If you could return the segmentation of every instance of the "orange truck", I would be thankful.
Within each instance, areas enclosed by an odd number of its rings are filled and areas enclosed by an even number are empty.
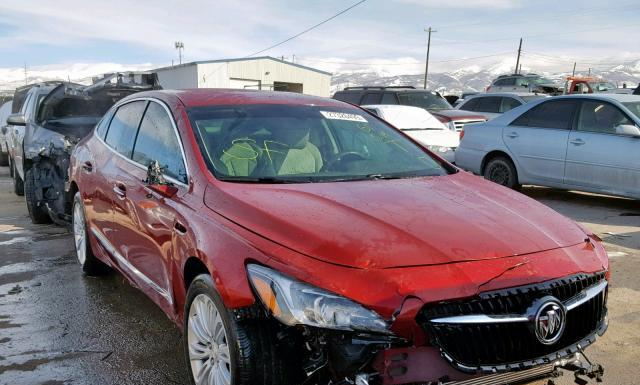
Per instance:
[[[564,94],[575,94],[598,93],[609,93],[613,92],[617,89],[616,85],[601,78],[595,77],[569,76],[566,80],[564,90]]]

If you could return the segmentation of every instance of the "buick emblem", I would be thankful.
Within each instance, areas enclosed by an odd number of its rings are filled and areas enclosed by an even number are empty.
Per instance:
[[[542,344],[549,345],[556,343],[561,337],[565,328],[566,320],[566,312],[564,306],[558,301],[554,299],[548,299],[542,303],[538,309],[534,320],[535,324],[534,326],[536,337]]]

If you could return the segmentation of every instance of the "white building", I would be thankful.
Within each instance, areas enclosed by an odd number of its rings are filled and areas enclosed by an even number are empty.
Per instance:
[[[325,97],[330,97],[330,87],[331,73],[270,57],[256,57],[252,58],[200,61],[156,69],[160,84],[165,89],[206,88],[229,88],[286,91]]]

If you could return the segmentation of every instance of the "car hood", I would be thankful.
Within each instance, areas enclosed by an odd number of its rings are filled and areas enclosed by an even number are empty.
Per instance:
[[[427,146],[439,146],[453,148],[458,148],[460,141],[460,134],[447,129],[441,130],[437,129],[427,130],[422,129],[418,130],[404,129],[403,132],[420,143]]]
[[[478,120],[485,120],[486,118],[485,116],[477,113],[461,110],[452,109],[450,110],[438,110],[430,111],[434,116],[438,116],[448,118],[452,120],[465,120],[469,119]]]
[[[265,238],[312,258],[337,265],[366,269],[432,265],[502,258],[570,246],[584,242],[586,235],[576,224],[543,205],[525,196],[464,172],[455,175],[412,179],[280,185],[250,184],[222,182],[207,186],[204,203],[214,211],[241,226]]]

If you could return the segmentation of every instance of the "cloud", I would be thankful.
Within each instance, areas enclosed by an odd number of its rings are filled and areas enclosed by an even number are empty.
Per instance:
[[[464,8],[469,9],[473,8],[490,9],[507,9],[519,7],[523,4],[523,0],[456,0],[452,1],[432,0],[395,0],[401,3],[417,5],[427,8],[435,9],[438,8]]]

